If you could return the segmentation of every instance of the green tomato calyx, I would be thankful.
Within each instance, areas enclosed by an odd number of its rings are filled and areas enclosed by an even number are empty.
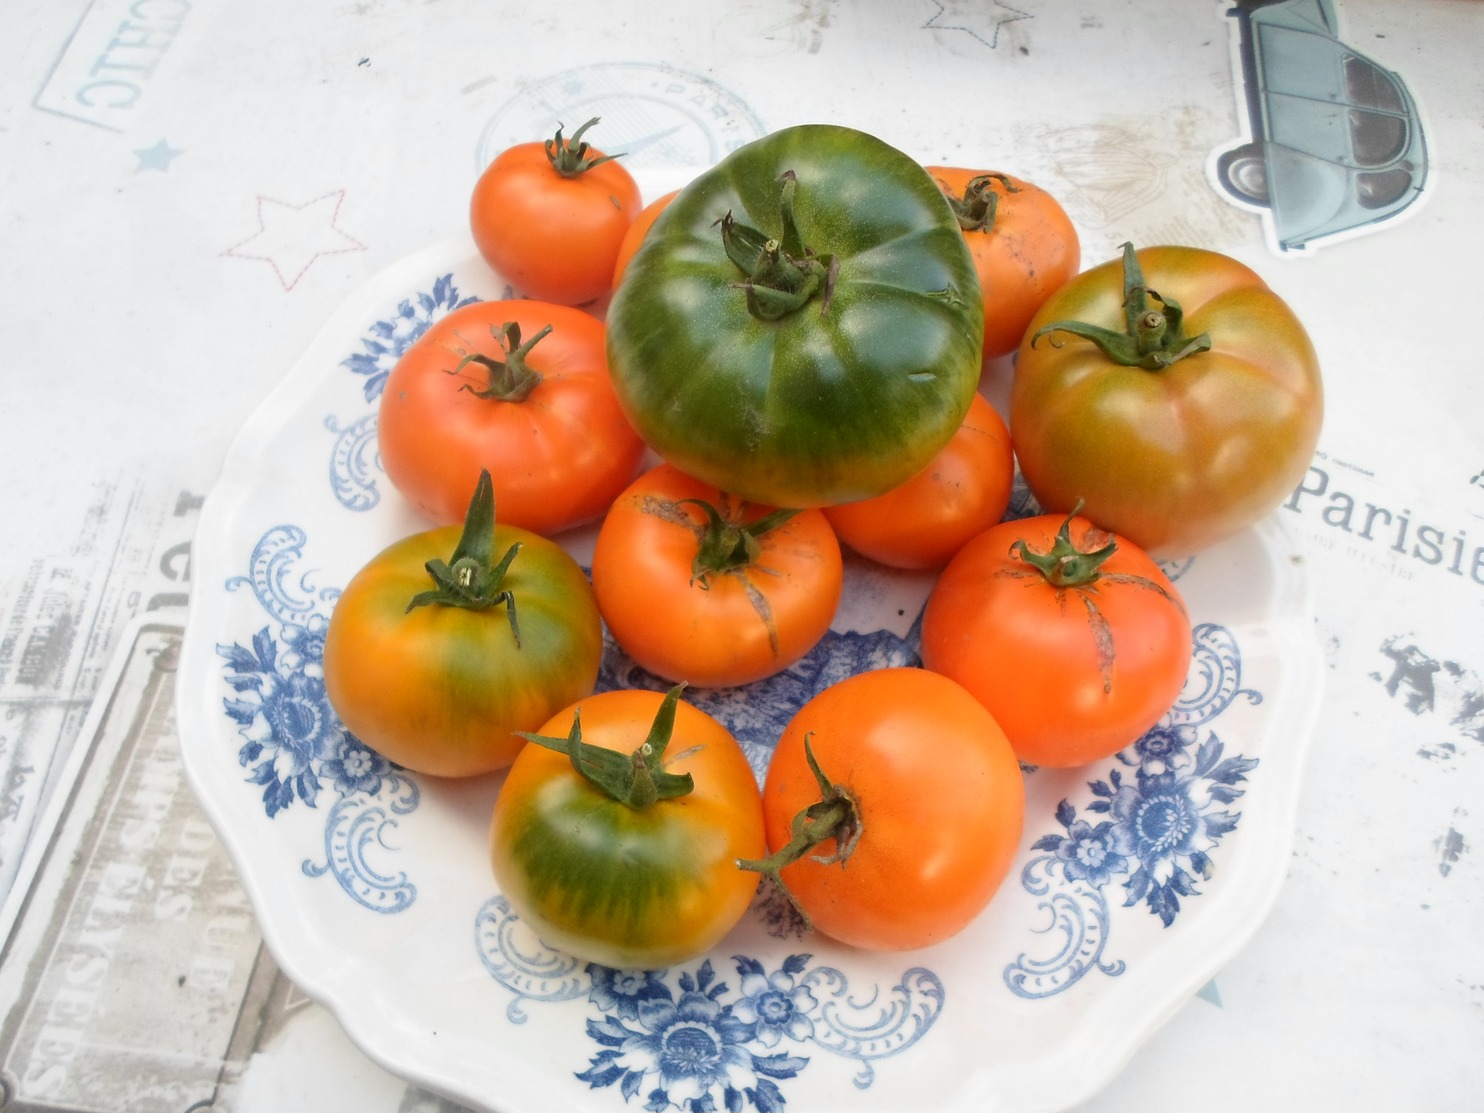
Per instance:
[[[473,394],[477,397],[496,401],[521,402],[543,381],[542,373],[529,365],[527,358],[534,346],[553,330],[549,323],[528,340],[523,342],[519,323],[511,321],[498,326],[491,326],[491,333],[505,354],[505,360],[496,360],[482,353],[466,354],[449,374],[458,375],[470,364],[475,364],[486,372],[486,384],[481,390],[466,382],[459,389]]]
[[[994,227],[1000,195],[991,187],[996,180],[1006,193],[1018,193],[1018,189],[1004,173],[989,172],[975,177],[968,182],[961,197],[955,197],[947,193],[945,187],[945,194],[961,229],[966,232],[990,232]]]
[[[803,242],[794,216],[793,201],[798,184],[792,170],[781,175],[782,187],[779,202],[781,236],[771,237],[752,227],[738,223],[730,211],[717,220],[725,253],[744,278],[733,286],[746,292],[748,310],[758,320],[778,320],[800,309],[818,295],[821,299],[821,311],[828,311],[838,275],[839,261],[834,255],[819,256]]]
[[[494,559],[495,516],[492,481],[488,470],[482,470],[457,546],[449,562],[435,558],[424,565],[435,584],[435,588],[417,594],[408,604],[408,613],[419,607],[433,605],[456,606],[471,610],[484,610],[503,604],[506,608],[511,629],[517,648],[521,643],[514,595],[502,585],[505,575],[522,546],[520,542],[513,543],[497,563]]]
[[[1044,336],[1061,331],[1094,342],[1107,358],[1120,365],[1154,371],[1162,370],[1191,355],[1209,350],[1212,346],[1210,334],[1205,332],[1193,338],[1185,337],[1182,308],[1174,299],[1164,297],[1146,285],[1132,242],[1122,244],[1125,328],[1123,332],[1090,323],[1070,320],[1054,322],[1039,329],[1032,337],[1032,347]],[[1054,338],[1052,346],[1061,347]]]
[[[813,751],[810,733],[805,736],[803,746],[806,760],[820,790],[820,799],[796,814],[791,821],[790,840],[764,859],[737,859],[738,868],[756,872],[768,877],[787,897],[806,926],[811,926],[809,916],[783,882],[782,870],[807,856],[824,865],[845,864],[854,852],[864,831],[857,799],[849,789],[832,781],[823,771]],[[825,854],[811,854],[817,846],[834,841],[833,852]]]
[[[580,707],[574,711],[572,725],[565,739],[530,733],[521,734],[529,741],[568,757],[575,771],[586,781],[621,803],[640,811],[660,801],[688,795],[695,788],[692,775],[668,773],[663,766],[664,753],[672,737],[679,697],[685,685],[680,683],[669,690],[659,708],[644,742],[628,754],[582,741]]]
[[[588,158],[589,146],[582,138],[586,131],[599,122],[600,117],[594,117],[583,124],[566,140],[562,134],[562,125],[558,126],[554,139],[544,141],[545,152],[554,170],[565,179],[575,177],[605,162],[622,157],[622,154],[604,155],[593,158]]]
[[[698,546],[692,565],[691,582],[708,591],[710,576],[738,571],[755,563],[762,554],[761,537],[786,522],[800,512],[796,509],[776,509],[746,526],[729,520],[713,505],[701,498],[676,499],[676,505],[692,505],[698,507],[706,517],[706,525],[696,527]]]
[[[1083,506],[1081,499],[1061,525],[1050,550],[1043,553],[1032,551],[1024,540],[1017,540],[1010,548],[1021,560],[1037,569],[1052,586],[1059,588],[1085,586],[1095,582],[1101,575],[1101,566],[1117,550],[1116,542],[1111,535],[1103,547],[1091,551],[1079,550],[1069,536],[1070,525]]]

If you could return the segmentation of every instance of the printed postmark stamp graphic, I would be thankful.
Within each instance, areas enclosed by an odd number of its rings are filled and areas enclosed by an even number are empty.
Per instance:
[[[602,64],[562,72],[526,86],[494,111],[481,131],[476,152],[476,169],[481,170],[501,151],[517,143],[549,138],[560,125],[570,130],[597,116],[602,128],[590,137],[603,151],[622,152],[630,169],[710,166],[730,151],[766,133],[763,123],[739,96],[713,80],[673,66],[635,62]],[[478,82],[465,88],[467,94],[485,88],[489,82]]]

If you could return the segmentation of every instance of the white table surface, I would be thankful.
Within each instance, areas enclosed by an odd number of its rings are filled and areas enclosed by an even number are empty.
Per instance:
[[[344,297],[405,254],[464,231],[469,191],[481,166],[503,145],[599,114],[637,172],[709,164],[733,145],[790,123],[823,120],[868,129],[926,162],[991,165],[1033,180],[1062,198],[1082,234],[1086,263],[1113,257],[1119,243],[1187,242],[1233,254],[1259,269],[1306,321],[1322,357],[1328,398],[1321,447],[1305,485],[1278,515],[1308,549],[1328,675],[1285,887],[1265,926],[1214,983],[1145,1044],[1085,1112],[1484,1109],[1484,894],[1477,851],[1484,830],[1484,420],[1476,268],[1484,252],[1484,94],[1476,67],[1484,20],[1480,0],[1338,0],[1343,37],[1404,76],[1423,106],[1431,170],[1425,201],[1392,227],[1291,258],[1270,249],[1259,216],[1224,201],[1207,179],[1209,154],[1241,134],[1231,32],[1220,2],[1141,0],[778,0],[530,5],[498,0],[0,0],[0,475],[0,768],[3,889],[12,888],[51,793],[66,787],[64,759],[144,613],[178,624],[189,580],[191,522],[233,436]],[[292,1033],[254,1047],[215,1106],[245,1113],[436,1108],[440,1104],[363,1060],[324,1013],[298,1001]]]

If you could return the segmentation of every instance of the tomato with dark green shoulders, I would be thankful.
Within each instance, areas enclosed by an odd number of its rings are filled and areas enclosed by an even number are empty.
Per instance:
[[[762,810],[756,777],[741,748],[723,724],[680,698],[677,688],[667,694],[639,689],[608,690],[584,699],[552,717],[515,761],[497,796],[490,827],[490,860],[498,887],[522,920],[543,942],[591,962],[622,969],[651,969],[688,961],[712,949],[744,915],[758,886],[758,877],[737,867],[737,859],[759,855],[764,845]]]
[[[877,495],[919,472],[958,429],[979,382],[984,308],[974,267],[949,204],[926,171],[908,155],[863,132],[832,125],[801,125],[776,132],[737,150],[687,184],[662,212],[628,265],[607,312],[609,364],[620,401],[636,429],[659,455],[686,472],[749,501],[784,507],[815,507]]]
[[[330,704],[351,734],[390,760],[414,771],[443,776],[470,776],[506,767],[525,743],[519,732],[535,730],[555,711],[593,690],[603,647],[601,622],[589,581],[578,563],[557,544],[526,530],[494,523],[491,489],[486,475],[476,492],[464,526],[443,527],[411,535],[386,547],[354,575],[335,602],[324,643],[324,679]]]

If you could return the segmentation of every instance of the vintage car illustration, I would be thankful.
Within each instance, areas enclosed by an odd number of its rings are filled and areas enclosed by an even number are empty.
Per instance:
[[[1215,155],[1214,178],[1235,202],[1263,210],[1274,241],[1281,252],[1301,248],[1320,240],[1369,229],[1396,216],[1420,197],[1427,174],[1426,146],[1417,106],[1403,79],[1342,42],[1332,0],[1237,0],[1227,14],[1235,20],[1250,136]]]

